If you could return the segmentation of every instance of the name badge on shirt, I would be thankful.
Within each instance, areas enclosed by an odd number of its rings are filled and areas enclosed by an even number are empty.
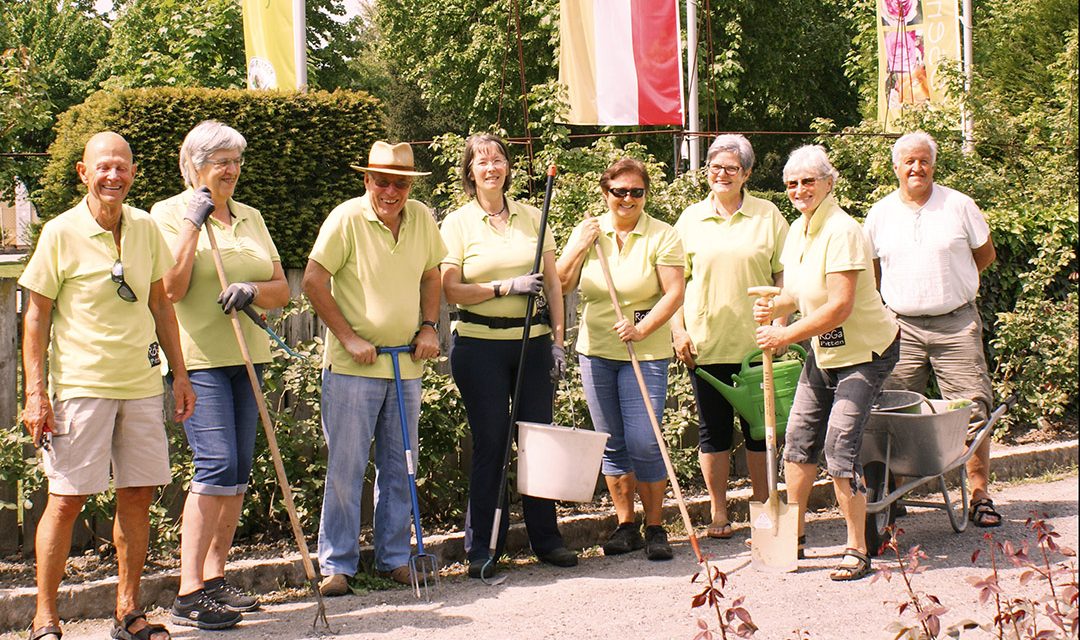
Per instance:
[[[820,347],[840,347],[845,345],[846,343],[843,327],[841,326],[818,336],[818,342]]]
[[[147,356],[151,367],[155,367],[161,365],[160,350],[159,343],[155,341],[150,344],[148,348]]]

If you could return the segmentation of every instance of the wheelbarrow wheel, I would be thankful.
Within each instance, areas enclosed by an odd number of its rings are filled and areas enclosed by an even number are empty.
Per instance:
[[[944,475],[939,477],[940,488],[944,502],[944,509],[948,515],[951,526],[956,533],[962,533],[966,529],[969,519],[970,503],[965,470],[961,467],[960,474],[960,499],[958,505],[950,497],[948,487]]]
[[[869,556],[877,556],[882,546],[889,542],[891,536],[888,527],[895,522],[896,505],[894,501],[878,512],[866,514],[865,535]],[[864,465],[864,478],[867,488],[867,503],[879,502],[888,496],[894,485],[892,476],[886,477],[885,463],[881,462],[874,462]]]

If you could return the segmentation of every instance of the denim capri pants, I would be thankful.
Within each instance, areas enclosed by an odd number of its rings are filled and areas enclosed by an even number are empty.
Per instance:
[[[583,355],[578,355],[584,391],[595,431],[609,434],[602,463],[602,473],[606,476],[616,476],[634,473],[639,482],[658,482],[666,479],[667,475],[663,460],[631,362]],[[662,417],[666,396],[669,359],[639,361],[650,400],[658,420]]]
[[[244,364],[189,371],[190,382],[196,395],[195,411],[183,425],[192,452],[195,471],[189,490],[193,494],[224,496],[240,495],[246,492],[252,465],[259,416],[256,400]],[[257,364],[255,368],[257,378],[261,381],[263,365]]]
[[[899,340],[895,340],[882,354],[873,354],[869,362],[829,369],[818,368],[813,350],[809,350],[798,385],[787,425],[784,460],[795,463],[817,464],[823,452],[827,473],[834,478],[850,478],[853,491],[866,491],[861,479],[863,470],[859,459],[864,428],[869,418],[872,406],[877,400],[885,382],[899,358]]]

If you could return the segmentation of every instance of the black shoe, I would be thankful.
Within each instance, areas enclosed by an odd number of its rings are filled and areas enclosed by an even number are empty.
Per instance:
[[[628,553],[634,550],[641,549],[645,544],[642,539],[639,527],[636,523],[621,523],[602,546],[605,555],[616,555]]]
[[[243,617],[240,612],[232,611],[209,596],[204,588],[186,596],[178,596],[174,602],[171,612],[171,619],[174,623],[185,626],[191,626],[203,629],[213,630],[229,628],[241,621]]]
[[[573,567],[578,565],[578,554],[562,546],[545,553],[538,553],[537,556],[541,562],[553,565],[559,567]]]
[[[489,579],[495,576],[500,568],[499,562],[493,562],[488,565],[489,561],[486,559],[477,559],[475,560],[470,560],[468,566],[468,575],[470,578],[477,579],[485,578]],[[485,571],[485,566],[487,567]]]
[[[225,577],[221,577],[204,582],[204,588],[207,595],[231,611],[244,612],[254,611],[259,608],[259,602],[257,598],[244,592],[234,585],[226,581]]]
[[[651,525],[645,527],[645,553],[647,558],[654,561],[669,560],[673,558],[673,551],[668,541],[665,529],[659,525]]]

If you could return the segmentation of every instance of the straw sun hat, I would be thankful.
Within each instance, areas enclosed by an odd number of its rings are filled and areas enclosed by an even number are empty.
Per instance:
[[[393,145],[383,141],[375,141],[370,150],[367,166],[349,165],[355,170],[362,172],[370,171],[388,174],[408,176],[430,176],[431,172],[415,171],[413,153],[410,145],[404,142]]]

